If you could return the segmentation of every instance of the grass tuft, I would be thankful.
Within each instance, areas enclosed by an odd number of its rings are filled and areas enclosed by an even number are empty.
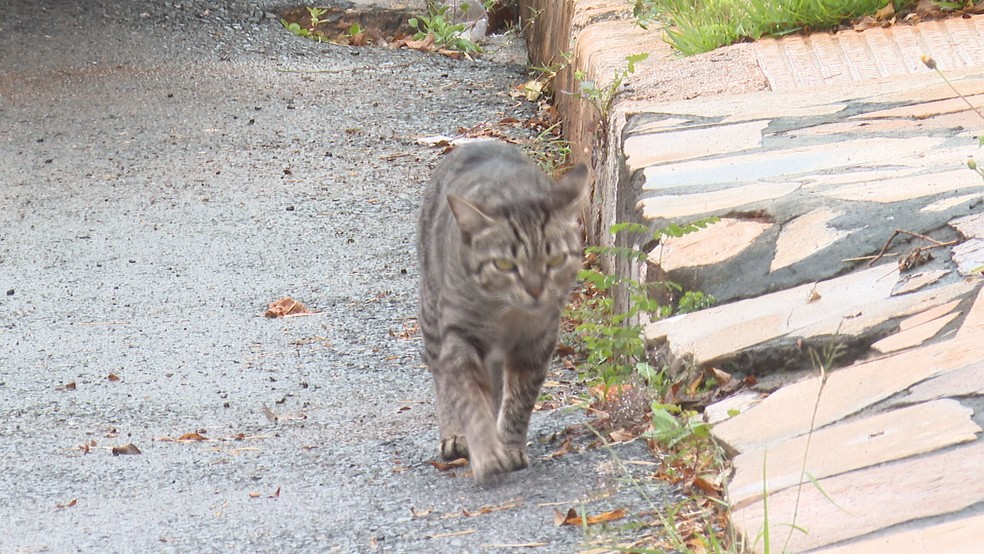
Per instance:
[[[665,41],[685,55],[693,55],[737,42],[759,39],[764,36],[778,36],[800,31],[812,31],[834,28],[848,20],[875,13],[887,4],[887,0],[635,0],[633,12],[640,26],[647,27],[653,23],[662,23],[666,34]],[[915,0],[898,0],[895,10],[911,5]]]

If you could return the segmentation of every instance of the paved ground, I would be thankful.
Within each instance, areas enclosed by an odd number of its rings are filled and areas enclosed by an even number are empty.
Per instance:
[[[553,511],[579,507],[592,514],[623,506],[636,514],[672,498],[674,491],[644,483],[651,507],[606,451],[581,449],[553,459],[566,427],[581,417],[561,410],[534,414],[531,470],[508,476],[497,488],[481,489],[457,472],[441,473],[434,468],[437,432],[429,377],[420,364],[417,340],[403,338],[416,312],[414,222],[421,189],[441,150],[418,145],[416,139],[528,113],[505,93],[524,79],[522,66],[460,61],[414,52],[319,45],[287,34],[253,2],[28,1],[4,2],[0,16],[0,552],[414,552],[511,551],[511,544],[537,544],[547,551],[571,551],[593,538],[575,526],[555,527]],[[279,321],[261,317],[268,303],[287,294],[304,302],[318,314]],[[639,442],[617,448],[622,461],[648,460]],[[115,456],[110,449],[133,443],[143,454]],[[311,69],[324,73],[284,73],[280,69]]]
[[[606,130],[608,157],[594,165],[599,177],[602,225],[636,217],[657,227],[716,214],[721,223],[656,248],[636,275],[653,279],[665,276],[720,299],[715,308],[649,325],[648,340],[674,357],[691,357],[699,364],[762,377],[784,375],[785,386],[750,391],[706,410],[717,438],[737,457],[728,493],[735,526],[759,552],[766,548],[759,536],[768,521],[773,548],[795,552],[979,552],[984,534],[984,488],[974,476],[984,460],[981,426],[984,422],[984,291],[980,274],[984,261],[984,180],[965,166],[968,156],[981,157],[977,139],[984,123],[941,79],[918,62],[922,54],[932,55],[957,88],[976,106],[984,107],[984,65],[979,32],[982,16],[950,22],[762,42],[720,55],[740,65],[723,69],[718,76],[764,74],[773,90],[722,94],[717,84],[668,99],[663,76],[714,72],[711,56],[681,66],[656,41],[639,36],[629,20],[611,16],[626,10],[609,2],[575,2],[571,35],[576,41],[603,33],[614,38],[603,44],[579,42],[577,63],[588,75],[609,76],[624,68],[624,56],[641,51],[653,52],[614,107]],[[823,382],[807,354],[836,343],[847,346]],[[820,484],[796,489],[805,468]],[[897,230],[901,230],[882,257],[877,257]],[[807,453],[807,435],[812,423],[816,428]],[[788,532],[793,520],[804,532]]]

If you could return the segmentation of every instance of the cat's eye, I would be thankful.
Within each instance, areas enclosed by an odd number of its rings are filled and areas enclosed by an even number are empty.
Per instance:
[[[547,263],[548,267],[552,268],[556,268],[560,266],[565,262],[566,258],[565,254],[558,254],[548,258]]]
[[[496,268],[501,271],[506,272],[512,271],[516,269],[515,263],[507,259],[499,258],[500,259],[495,259],[493,263]]]

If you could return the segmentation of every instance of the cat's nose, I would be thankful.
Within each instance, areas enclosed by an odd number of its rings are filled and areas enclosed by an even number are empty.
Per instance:
[[[542,287],[535,287],[533,288],[528,288],[526,289],[529,294],[535,299],[537,299],[541,296],[543,291]]]

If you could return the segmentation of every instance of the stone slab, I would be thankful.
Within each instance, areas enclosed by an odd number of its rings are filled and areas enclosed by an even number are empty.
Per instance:
[[[820,207],[795,218],[784,225],[776,241],[775,253],[770,266],[770,272],[789,266],[810,256],[832,244],[838,240],[850,234],[849,230],[830,227],[829,222],[845,213],[841,210],[836,210],[829,207]]]
[[[984,395],[984,360],[971,363],[962,368],[948,372],[911,387],[907,395],[894,399],[889,403],[893,406],[905,405],[933,400],[940,398],[979,396]]]
[[[948,554],[980,554],[982,549],[981,537],[984,537],[984,514],[956,519],[922,527],[893,533],[877,537],[852,541],[844,545],[816,550],[810,550],[811,554],[927,554],[933,553]]]
[[[871,345],[872,349],[882,353],[888,353],[917,346],[934,337],[948,324],[959,316],[961,312],[955,312],[920,324],[914,327],[906,329],[877,341]]]
[[[922,155],[943,143],[944,139],[937,137],[910,137],[906,138],[869,138],[772,150],[767,152],[730,156],[718,159],[700,160],[650,166],[644,169],[645,183],[642,189],[647,191],[720,184],[733,184],[781,179],[787,179],[791,176],[882,163],[886,160]],[[965,174],[974,175],[964,168]],[[976,184],[981,184],[978,176]]]
[[[729,501],[736,510],[752,501],[760,499],[763,493],[763,470],[766,474],[767,490],[770,495],[799,483],[803,468],[815,479],[820,479],[974,440],[981,429],[972,419],[973,410],[961,405],[958,401],[946,399],[933,401],[883,413],[855,421],[830,426],[813,433],[812,437],[802,436],[742,453],[733,460],[734,476],[727,488]]]
[[[708,423],[715,424],[733,417],[729,412],[736,411],[741,414],[760,402],[766,395],[760,392],[752,390],[747,390],[725,398],[706,407],[704,411],[704,420]]]
[[[781,338],[802,338],[840,333],[855,336],[887,320],[908,315],[949,301],[972,290],[974,283],[960,282],[938,288],[921,290],[907,295],[891,296],[892,291],[898,279],[898,269],[894,263],[879,266],[814,284],[807,284],[777,292],[651,323],[646,328],[646,340],[656,344],[668,344],[671,353],[676,356],[691,354],[698,364],[707,363],[757,345]]]
[[[634,134],[625,140],[623,148],[626,158],[625,162],[630,172],[659,163],[673,162],[708,156],[728,154],[761,147],[762,141],[762,133],[768,126],[769,120],[761,120],[727,125],[719,125],[670,131],[660,133]]]
[[[981,177],[964,168],[955,170],[928,173],[840,186],[836,188],[819,192],[824,196],[849,201],[865,201],[885,204],[940,194],[965,189],[984,189]]]
[[[977,338],[963,339],[956,338],[860,363],[829,373],[817,410],[815,425],[816,430],[860,411],[878,402],[907,389],[916,383],[984,359],[984,342]],[[779,389],[750,410],[715,426],[711,432],[716,438],[737,452],[746,452],[762,446],[805,434],[809,431],[813,414],[811,407],[816,404],[821,385],[819,377],[812,377]]]
[[[744,250],[774,224],[728,218],[722,218],[720,221],[696,232],[680,237],[667,238],[648,255],[649,262],[660,267],[666,272],[685,267],[696,267],[720,263],[735,256]]]
[[[700,192],[692,194],[678,194],[646,197],[637,203],[643,212],[643,216],[648,219],[671,219],[701,215],[732,209],[751,204],[770,200],[791,194],[799,188],[798,183],[761,183],[759,184],[741,186],[710,192]]]
[[[984,337],[984,286],[978,292],[970,310],[962,323],[960,328],[957,333],[957,338],[966,338],[971,339]]]
[[[797,487],[784,490],[768,497],[768,523],[773,546],[778,550],[784,545],[798,504],[795,524],[807,533],[793,531],[787,549],[791,552],[800,552],[828,545],[905,522],[955,512],[984,501],[984,480],[979,477],[980,469],[984,464],[984,442],[977,442],[936,453],[915,457],[819,480],[823,493],[808,482],[797,495]],[[756,538],[764,527],[766,518],[763,505],[760,501],[733,512],[731,521],[744,537]],[[762,552],[761,540],[756,551]]]
[[[933,270],[916,273],[911,273],[902,277],[898,282],[893,290],[892,295],[896,295],[905,294],[913,292],[938,281],[950,273],[950,270],[943,269],[939,270]]]
[[[939,318],[950,313],[955,308],[959,305],[960,300],[954,300],[912,316],[903,320],[899,324],[900,331],[904,331],[921,325],[925,323]]]

